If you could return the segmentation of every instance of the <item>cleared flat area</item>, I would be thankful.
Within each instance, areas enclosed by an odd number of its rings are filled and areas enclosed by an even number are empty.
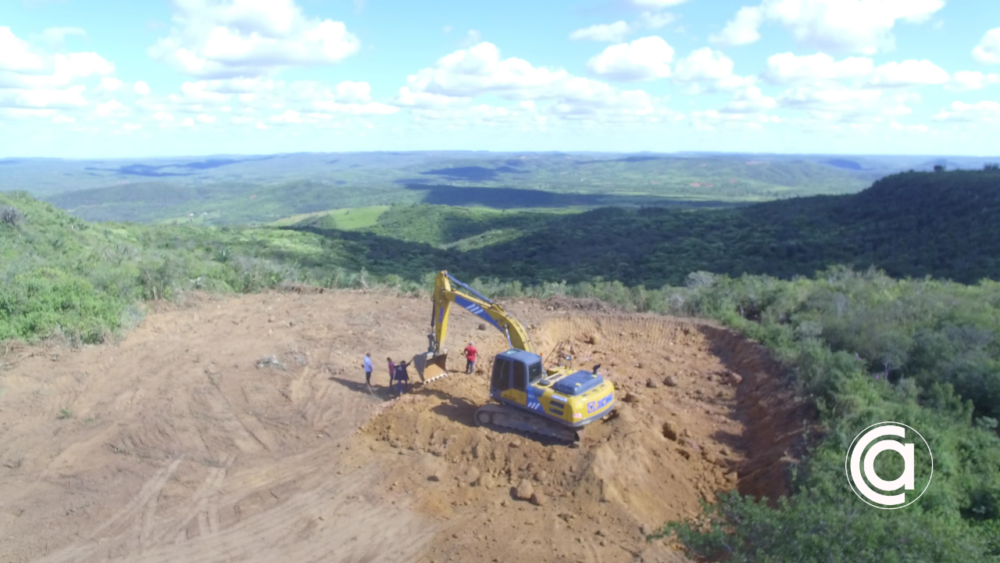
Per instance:
[[[57,344],[9,347],[0,379],[0,560],[7,561],[584,561],[685,560],[663,541],[646,544],[641,532],[698,512],[698,499],[735,486],[746,492],[780,492],[783,444],[774,443],[783,408],[767,411],[767,429],[746,416],[780,395],[767,391],[772,367],[759,349],[720,329],[696,321],[606,312],[594,303],[515,301],[507,305],[531,330],[536,345],[546,357],[556,350],[571,354],[580,368],[599,363],[618,388],[621,416],[588,428],[582,447],[572,448],[473,426],[472,412],[487,399],[486,376],[455,373],[398,399],[388,389],[384,357],[407,358],[425,349],[430,304],[426,300],[360,292],[273,293],[230,298],[192,297],[186,305],[161,307],[120,343],[73,350]],[[505,347],[501,334],[478,331],[478,319],[455,312],[448,344],[457,351],[472,337],[486,358]],[[367,350],[377,360],[373,389],[366,387],[359,363]],[[514,490],[527,481],[535,491],[536,502],[518,500]],[[452,368],[465,366],[456,353]]]

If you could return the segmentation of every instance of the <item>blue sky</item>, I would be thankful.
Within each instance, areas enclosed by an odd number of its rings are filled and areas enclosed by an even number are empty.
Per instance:
[[[471,149],[505,151],[732,151],[800,153],[998,155],[1000,147],[1000,2],[961,0],[563,0],[494,2],[343,0],[8,0],[0,19],[0,156],[117,157],[327,151]]]

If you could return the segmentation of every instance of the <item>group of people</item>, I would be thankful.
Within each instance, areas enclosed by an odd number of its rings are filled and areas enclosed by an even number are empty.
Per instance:
[[[395,364],[391,358],[387,358],[389,375],[389,387],[392,388],[394,380],[396,382],[398,394],[402,394],[404,390],[408,391],[409,387],[408,382],[409,378],[407,368],[409,364],[405,361]],[[365,374],[366,384],[371,386],[371,377],[373,370],[373,364],[370,352],[365,355],[363,362],[363,367]]]
[[[397,392],[401,395],[405,390],[409,392],[409,386],[408,382],[409,378],[407,369],[409,365],[405,360],[396,365],[391,358],[387,358],[389,377],[389,387],[392,388],[394,380],[397,385]],[[478,352],[471,340],[468,345],[464,350],[464,354],[467,360],[466,373],[470,374],[473,373],[476,357]],[[374,367],[370,352],[363,358],[363,367],[365,374],[366,385],[371,386],[371,378]]]

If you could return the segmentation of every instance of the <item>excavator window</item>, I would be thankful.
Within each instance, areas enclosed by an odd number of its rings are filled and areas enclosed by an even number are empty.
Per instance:
[[[520,391],[526,391],[526,381],[527,381],[525,365],[523,363],[515,361],[513,364],[513,388]]]
[[[528,374],[529,384],[533,384],[543,378],[543,371],[541,362],[536,362],[528,365]]]
[[[502,391],[506,390],[510,388],[510,363],[508,360],[501,358],[496,358],[494,364],[492,383],[492,387],[497,390]]]

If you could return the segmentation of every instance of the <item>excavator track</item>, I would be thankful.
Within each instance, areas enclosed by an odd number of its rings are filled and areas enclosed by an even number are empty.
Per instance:
[[[554,423],[512,407],[496,404],[488,404],[479,408],[474,415],[476,424],[480,426],[505,428],[548,438],[571,444],[578,444],[580,439],[580,431]]]

